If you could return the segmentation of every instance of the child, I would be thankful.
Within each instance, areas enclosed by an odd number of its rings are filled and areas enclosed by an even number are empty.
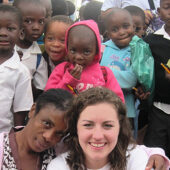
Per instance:
[[[63,88],[76,93],[77,92],[79,93],[89,88],[97,86],[104,86],[116,92],[117,95],[124,101],[123,95],[119,85],[113,74],[111,70],[106,67],[101,68],[99,62],[101,58],[101,52],[100,54],[101,46],[101,41],[99,31],[96,23],[92,20],[88,20],[84,21],[81,21],[74,24],[69,28],[66,34],[66,48],[69,62],[64,62],[57,66],[52,73],[48,81],[45,89],[56,88]]]
[[[21,15],[17,9],[9,5],[0,5],[0,87],[1,91],[0,100],[0,117],[1,115],[0,124],[0,132],[5,131],[9,131],[13,125],[24,125],[25,116],[30,109],[32,104],[33,104],[31,84],[31,79],[28,71],[26,67],[20,62],[19,57],[17,53],[14,49],[15,44],[19,35],[21,31],[22,20]]]
[[[48,78],[47,67],[46,63],[44,59],[41,54],[41,51],[36,41],[42,34],[44,29],[46,13],[46,8],[45,10],[44,4],[41,3],[41,0],[15,0],[14,2],[14,6],[15,6],[21,11],[23,18],[23,37],[17,42],[17,46],[16,49],[22,53],[21,62],[27,66],[31,74],[32,78],[32,83],[33,89],[34,99],[43,91]]]
[[[170,51],[169,53],[170,45],[170,14],[170,1],[168,0],[161,0],[160,3],[160,8],[158,9],[160,17],[165,23],[165,24],[161,29],[157,31],[153,34],[149,35],[145,40],[149,45],[151,49],[153,56],[155,60],[155,93],[153,101],[153,106],[151,111],[149,115],[149,126],[145,137],[144,142],[147,146],[157,146],[162,147],[165,151],[168,157],[170,158],[170,74],[166,71],[162,65],[162,63],[165,67],[167,66],[168,68],[168,63],[170,63]]]
[[[55,67],[57,65],[64,61],[66,56],[65,43],[65,35],[66,31],[69,27],[69,26],[73,24],[73,21],[67,16],[61,15],[56,16],[52,17],[46,25],[44,31],[45,36],[44,40],[45,44],[45,52],[43,53],[43,57],[44,57],[47,63],[48,69],[48,75],[49,77],[52,71]]]
[[[123,9],[125,9],[131,14],[132,18],[135,28],[135,35],[136,35],[140,38],[142,38],[145,34],[145,15],[144,11],[140,8],[136,6],[128,6]]]
[[[150,53],[148,45],[136,36],[134,36],[134,29],[133,22],[132,18],[130,14],[127,10],[115,8],[111,10],[109,14],[105,18],[105,22],[106,28],[111,39],[104,43],[105,47],[103,55],[101,62],[101,65],[107,66],[111,68],[117,79],[123,91],[127,108],[127,116],[134,119],[136,110],[135,109],[134,96],[132,92],[132,87],[136,86],[137,80],[145,87],[148,92],[152,86],[153,76],[153,70],[152,72],[153,64],[153,59]],[[144,70],[144,73],[140,71],[143,66]],[[152,63],[148,64],[148,60]]]

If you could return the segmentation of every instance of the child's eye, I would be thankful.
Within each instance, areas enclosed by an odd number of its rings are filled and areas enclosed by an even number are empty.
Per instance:
[[[90,51],[84,51],[85,56],[86,55],[89,55],[90,53]]]
[[[31,24],[32,23],[31,19],[25,19],[25,21],[27,24]]]
[[[12,31],[17,29],[13,27],[9,27],[8,28],[7,27],[8,31]]]
[[[52,41],[55,39],[52,37],[47,37],[47,40]]]
[[[40,19],[42,20],[39,20],[39,23],[43,25],[44,23],[44,19]]]
[[[117,32],[118,30],[118,28],[112,28],[112,32]]]

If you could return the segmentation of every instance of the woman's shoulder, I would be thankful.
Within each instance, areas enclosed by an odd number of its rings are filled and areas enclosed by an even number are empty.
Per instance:
[[[141,170],[145,170],[146,165],[148,161],[149,157],[145,151],[138,145],[132,146],[134,145],[129,145],[127,152],[127,170],[137,170],[135,169]]]
[[[68,156],[68,152],[66,152],[64,153],[59,155],[54,159],[51,161],[47,168],[47,170],[55,170],[53,169],[62,170],[69,170],[69,168],[66,161],[66,157]]]

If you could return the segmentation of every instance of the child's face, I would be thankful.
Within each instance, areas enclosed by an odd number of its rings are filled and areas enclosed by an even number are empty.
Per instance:
[[[123,11],[121,12],[117,12],[110,16],[108,27],[108,31],[109,35],[112,40],[119,48],[123,48],[129,45],[130,42],[134,34],[134,29],[133,22],[131,16],[127,12]]]
[[[24,3],[20,3],[18,7],[21,11],[23,19],[23,25],[25,36],[25,40],[29,41],[30,42],[36,41],[42,34],[43,33],[45,21],[46,11],[45,7],[39,6],[34,4],[26,3],[22,2]]]
[[[93,61],[96,54],[97,41],[94,32],[89,28],[85,26],[76,26],[78,27],[73,27],[70,31],[68,37],[68,58],[70,62],[74,65],[78,64],[82,66],[83,66],[83,68],[91,64]]]
[[[158,10],[159,13],[161,18],[165,23],[167,28],[169,28],[170,30],[169,26],[170,28],[170,0],[161,0],[160,7]]]
[[[13,49],[16,43],[17,39],[19,36],[20,29],[19,24],[19,22],[16,15],[15,17],[15,14],[10,12],[0,12],[0,53],[5,52],[12,52]]]
[[[141,38],[142,38],[142,37],[145,33],[144,22],[142,18],[142,17],[135,15],[137,16],[132,16],[134,27],[135,25],[135,35],[136,35]]]
[[[47,29],[45,36],[45,49],[50,58],[54,63],[58,61],[62,61],[66,55],[65,44],[65,35],[67,28],[68,30],[69,25],[63,22],[55,21],[54,21],[50,23]]]

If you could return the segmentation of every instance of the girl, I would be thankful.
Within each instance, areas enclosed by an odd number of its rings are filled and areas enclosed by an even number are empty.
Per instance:
[[[87,20],[85,21],[81,21],[74,24],[69,28],[66,34],[66,48],[69,62],[64,62],[59,65],[55,68],[48,81],[46,85],[46,90],[52,88],[61,88],[66,89],[74,93],[81,92],[89,88],[97,86],[102,86],[112,89],[124,102],[124,97],[119,85],[112,72],[109,68],[105,67],[101,68],[99,62],[101,58],[101,41],[99,31],[96,23],[92,20]]]
[[[51,18],[51,20],[46,24],[45,29],[45,36],[44,40],[45,52],[43,53],[43,57],[44,57],[47,63],[48,69],[48,78],[55,67],[57,65],[64,61],[66,56],[65,43],[65,35],[66,31],[69,27],[69,26],[73,24],[73,21],[68,17],[63,15],[59,15]]]

